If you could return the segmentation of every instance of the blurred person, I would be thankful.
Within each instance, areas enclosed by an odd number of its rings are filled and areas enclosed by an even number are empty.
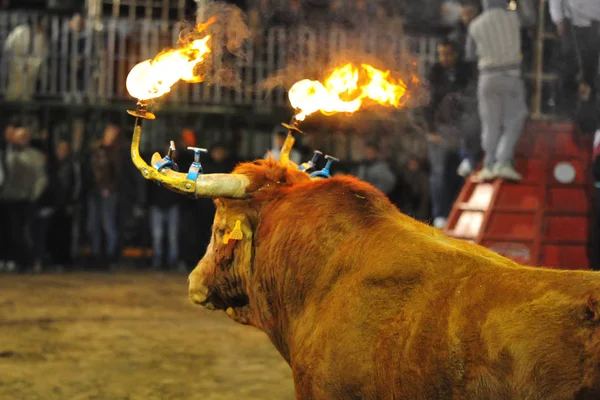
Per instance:
[[[417,157],[409,157],[407,163],[399,169],[398,180],[394,194],[391,198],[397,206],[403,213],[423,222],[430,220],[431,216],[429,180],[429,174],[427,170],[427,164],[426,160],[421,160]]]
[[[196,265],[198,261],[205,249],[200,244],[200,235],[202,231],[202,227],[198,220],[200,216],[201,205],[199,204],[199,200],[187,197],[180,197],[180,225],[179,238],[180,236],[179,248],[180,270],[187,270]],[[194,160],[194,155],[192,151],[188,151],[187,147],[196,147],[196,134],[192,129],[187,128],[182,130],[176,144],[177,150],[177,163],[181,172],[186,174]],[[205,155],[202,161],[205,161]]]
[[[549,0],[550,13],[552,21],[555,25],[560,41],[561,62],[560,75],[562,98],[560,106],[564,112],[569,114],[576,110],[572,108],[580,101],[584,103],[595,103],[597,95],[597,84],[600,52],[600,2],[596,0]]]
[[[468,34],[468,27],[471,22],[481,11],[479,0],[470,0],[460,4],[460,20],[455,26],[448,36],[448,39],[456,44],[458,52],[460,58],[464,59],[466,43]]]
[[[6,40],[4,46],[4,53],[7,60],[8,74],[8,86],[6,92],[6,100],[13,100],[28,101],[32,99],[36,90],[36,85],[38,80],[40,68],[46,60],[48,50],[47,33],[48,17],[41,17],[40,19],[15,27]]]
[[[164,188],[154,182],[147,181],[148,193],[147,197],[149,208],[153,255],[152,256],[152,267],[157,270],[165,265],[172,269],[176,268],[179,260],[179,245],[180,223],[182,196]],[[163,242],[166,235],[168,246],[168,252],[165,254]],[[180,152],[175,152],[174,161],[178,163],[178,156]],[[159,153],[165,149],[159,149]]]
[[[86,21],[80,12],[75,12],[64,26],[62,32],[56,32],[56,36],[52,37],[52,51],[60,55],[61,60],[65,63],[59,72],[58,83],[59,92],[64,93],[65,101],[80,104],[84,101],[84,96],[86,89],[86,65],[90,64],[85,62],[92,57],[92,39],[91,30],[86,28]],[[88,76],[91,75],[91,71],[87,70]]]
[[[589,257],[591,270],[600,271],[600,128],[595,133],[593,142],[592,161],[592,173],[594,181],[592,219],[590,225],[590,252]]]
[[[392,192],[396,184],[396,177],[393,173],[389,165],[380,155],[379,147],[374,142],[368,142],[364,148],[364,156],[356,171],[356,176],[360,179],[365,181],[371,184],[388,196]]]
[[[88,231],[91,237],[92,247],[92,255],[95,263],[99,264],[104,256],[108,262],[110,270],[115,270],[116,266],[119,235],[117,216],[118,218],[120,157],[120,130],[117,125],[109,123],[105,129],[102,141],[96,145],[92,152],[90,163],[91,168],[89,180],[91,186],[88,201]],[[106,239],[105,252],[101,251],[104,234]]]
[[[2,196],[2,191],[8,178],[8,169],[7,160],[9,155],[14,149],[14,133],[16,122],[15,118],[8,121],[8,123],[0,140],[0,221],[8,221],[10,217],[8,213],[8,209]],[[0,229],[0,271],[5,269],[7,260],[5,260],[5,256],[9,250],[7,248],[10,241],[10,233],[8,229]],[[12,264],[10,268],[15,268]]]
[[[525,98],[525,89],[521,71],[521,37],[519,15],[514,11],[508,10],[506,0],[483,0],[483,13],[473,20],[469,27],[466,50],[467,60],[477,60],[479,72],[478,85],[478,105],[482,126],[482,147],[485,153],[483,167],[477,176],[481,181],[490,180],[498,177],[519,182],[523,176],[514,168],[514,151],[522,132],[523,126],[528,114]]]
[[[272,137],[273,142],[272,144],[272,148],[264,155],[263,159],[268,159],[271,157],[276,160],[280,162],[281,150],[285,141],[287,137],[287,131],[282,130],[283,128],[276,127],[275,132]],[[299,151],[294,148],[292,148],[289,156],[290,160],[299,165],[302,161],[301,155]]]
[[[59,271],[72,264],[72,260],[71,248],[73,240],[73,221],[74,209],[76,201],[76,175],[74,162],[71,153],[71,147],[68,141],[62,140],[57,144],[55,153],[54,180],[53,184],[56,188],[55,193],[55,203],[56,209],[50,226],[49,245],[52,261],[56,264]]]
[[[4,185],[0,194],[3,203],[4,215],[3,222],[8,234],[5,238],[6,242],[3,248],[4,254],[0,256],[6,262],[5,266],[9,271],[17,269],[23,271],[28,267],[31,260],[31,230],[36,228],[31,226],[33,207],[44,191],[48,182],[45,167],[45,162],[43,154],[30,146],[31,140],[31,134],[28,127],[18,124],[14,129],[11,142],[11,149],[7,156],[7,173]]]
[[[32,218],[31,225],[28,229],[31,237],[31,253],[33,264],[33,272],[37,274],[42,273],[48,251],[47,242],[48,235],[52,220],[56,210],[58,188],[57,183],[56,164],[54,156],[50,154],[49,145],[46,133],[42,139],[32,143],[32,147],[36,148],[42,155],[41,159],[47,180],[47,184],[39,197],[35,201],[31,209]]]
[[[438,61],[432,66],[428,76],[428,81],[431,88],[431,102],[425,111],[429,132],[433,132],[428,137],[428,151],[431,168],[430,173],[430,188],[433,223],[436,228],[443,229],[454,202],[462,186],[463,181],[458,177],[456,172],[461,164],[461,155],[459,154],[461,146],[460,127],[458,122],[449,117],[455,114],[453,101],[456,95],[464,92],[473,78],[473,69],[470,64],[460,59],[455,43],[445,40],[438,45]],[[465,153],[465,159],[469,159]]]
[[[237,163],[232,155],[231,144],[226,142],[221,141],[214,144],[210,149],[209,156],[203,164],[204,172],[209,174],[218,173],[231,173]],[[205,249],[208,245],[212,234],[211,229],[216,210],[212,199],[198,199],[196,201],[199,207],[198,214],[197,224],[200,232],[198,237],[200,248]]]

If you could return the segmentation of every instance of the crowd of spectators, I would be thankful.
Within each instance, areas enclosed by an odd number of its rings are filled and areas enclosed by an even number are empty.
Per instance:
[[[201,257],[209,240],[214,208],[212,200],[194,200],[177,195],[143,179],[131,162],[127,138],[118,122],[106,121],[102,138],[83,147],[74,146],[74,141],[56,140],[41,127],[34,133],[29,120],[12,118],[5,128],[0,147],[0,246],[0,270],[42,272],[51,264],[60,270],[81,264],[94,268],[115,270],[132,237],[152,248],[151,267],[189,270]],[[509,11],[505,0],[465,0],[458,5],[452,18],[448,3],[443,18],[456,25],[437,46],[437,60],[426,73],[431,102],[411,115],[409,127],[398,129],[386,136],[368,123],[354,130],[362,137],[359,154],[353,161],[335,153],[343,161],[334,167],[334,173],[352,174],[372,184],[384,193],[406,213],[442,229],[464,181],[484,162],[477,179],[487,180],[499,177],[519,181],[521,176],[514,166],[513,154],[527,111],[522,73],[523,59],[528,60],[524,39],[535,24],[535,9],[528,0],[519,1],[519,12]],[[345,29],[359,30],[367,21],[392,15],[384,2],[307,2],[291,0],[283,6],[275,7],[267,0],[241,5],[246,9],[251,27],[256,33],[268,26],[303,24],[335,24]],[[4,41],[4,53],[21,54],[19,64],[8,62],[6,72],[10,78],[5,100],[34,101],[37,70],[53,39],[40,34],[46,22],[42,17],[34,24],[17,26]],[[596,46],[584,53],[582,74],[577,82],[576,70],[565,68],[561,81],[570,95],[594,104],[598,56]],[[205,173],[230,172],[241,158],[232,142],[216,142],[203,162]],[[287,132],[278,126],[269,133],[273,145],[247,157],[278,157]],[[313,150],[324,150],[307,135],[297,143],[290,156],[297,163],[311,159]],[[76,62],[61,74],[82,89],[86,72]],[[177,149],[199,145],[194,130],[186,129],[178,137]],[[572,32],[581,44],[595,34],[578,19]],[[174,158],[181,170],[187,170],[193,162],[192,152],[177,151]],[[401,19],[385,18],[387,22],[376,27],[387,32],[402,33]],[[568,35],[566,15],[551,10],[559,35]],[[81,15],[75,13],[67,27],[74,33],[83,33]],[[416,145],[388,146],[387,138],[404,140],[410,131]],[[350,134],[339,127],[333,134],[347,138]],[[138,238],[145,231],[149,233],[147,239]],[[84,43],[74,39],[69,45]]]

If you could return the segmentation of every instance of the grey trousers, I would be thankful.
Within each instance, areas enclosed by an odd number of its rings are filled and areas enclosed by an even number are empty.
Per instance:
[[[515,148],[520,137],[524,123],[528,115],[528,111],[525,99],[525,91],[524,84],[518,71],[500,71],[498,72],[480,72],[478,84],[478,105],[482,126],[482,148],[485,152],[484,165],[490,168],[495,162],[503,163],[512,162]]]

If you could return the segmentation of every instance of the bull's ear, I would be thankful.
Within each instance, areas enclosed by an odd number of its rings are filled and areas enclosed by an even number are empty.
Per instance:
[[[587,297],[586,302],[584,306],[584,313],[583,315],[585,320],[592,322],[596,322],[600,321],[600,308],[599,303],[595,294],[589,294]]]

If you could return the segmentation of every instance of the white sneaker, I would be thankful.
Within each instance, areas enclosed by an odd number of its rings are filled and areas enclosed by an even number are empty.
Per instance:
[[[433,226],[437,229],[443,230],[445,228],[447,221],[447,219],[443,217],[436,217],[433,222]]]
[[[495,179],[497,176],[493,170],[487,167],[483,167],[477,174],[477,176],[478,180],[483,181],[487,181]]]
[[[494,172],[498,177],[509,180],[516,181],[520,181],[523,179],[522,175],[518,173],[510,163],[497,163],[494,167]]]
[[[457,174],[462,177],[466,178],[473,173],[473,169],[471,164],[469,160],[468,159],[464,159],[460,164],[457,170]]]

